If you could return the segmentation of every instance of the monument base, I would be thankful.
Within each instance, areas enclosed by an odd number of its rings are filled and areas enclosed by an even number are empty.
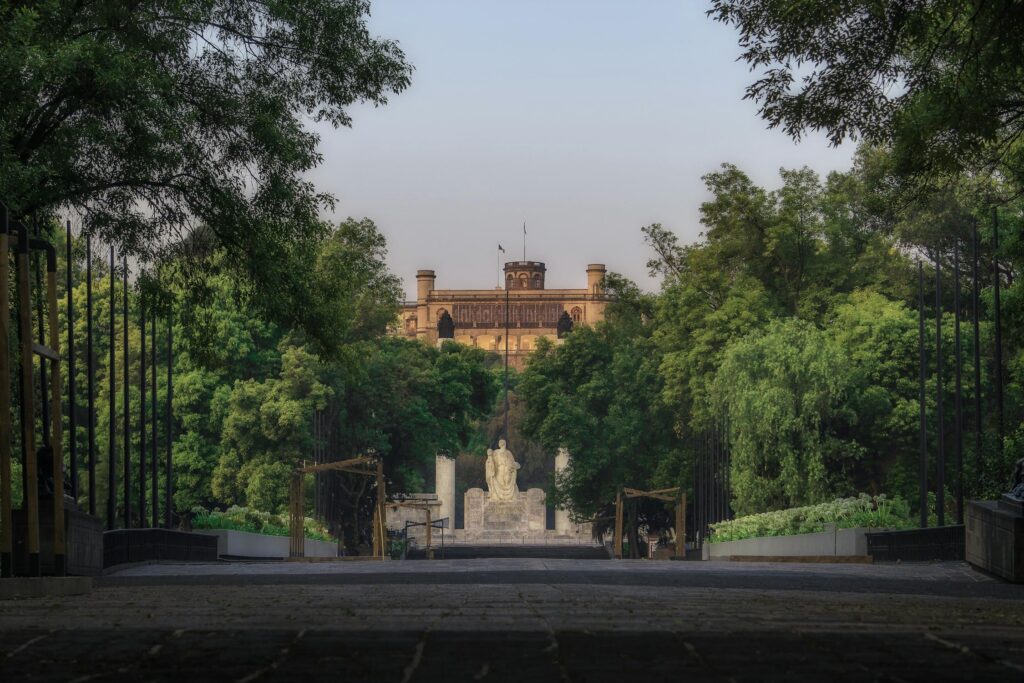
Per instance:
[[[970,564],[1015,583],[1024,583],[1024,507],[1020,502],[1005,495],[1001,501],[969,501],[966,513],[966,530],[965,557]]]
[[[534,488],[524,492],[519,492],[515,499],[510,501],[491,501],[490,494],[477,487],[466,491],[464,499],[464,528],[459,536],[467,541],[514,542],[518,540],[545,536],[546,526],[546,493],[541,489]]]

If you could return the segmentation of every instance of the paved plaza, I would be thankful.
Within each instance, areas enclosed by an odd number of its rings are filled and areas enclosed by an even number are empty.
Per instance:
[[[963,563],[860,565],[495,559],[423,562],[225,563],[202,565],[155,564],[129,568],[99,579],[91,595],[0,602],[0,681],[289,681],[296,680],[473,681],[716,681],[851,681],[1024,680],[1024,586],[1009,585],[976,572]]]

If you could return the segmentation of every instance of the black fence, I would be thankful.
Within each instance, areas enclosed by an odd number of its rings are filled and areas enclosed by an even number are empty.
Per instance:
[[[155,528],[153,529],[127,529],[108,531],[103,534],[103,546],[104,568],[126,563],[160,560],[167,561],[198,562],[214,562],[218,560],[217,536]]]
[[[965,532],[963,524],[950,526],[880,532],[867,534],[868,553],[876,562],[901,561],[963,560],[965,556]]]

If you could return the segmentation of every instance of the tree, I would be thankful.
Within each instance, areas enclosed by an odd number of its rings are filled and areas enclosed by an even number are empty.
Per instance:
[[[856,136],[894,146],[898,170],[924,177],[970,170],[996,169],[1013,177],[1018,185],[1024,178],[1024,150],[1019,139],[1024,131],[1024,86],[1019,74],[1024,62],[1024,7],[1013,0],[993,0],[985,2],[896,0],[837,2],[798,0],[713,0],[709,16],[739,29],[742,59],[761,74],[747,89],[746,97],[760,103],[760,113],[772,127],[780,127],[797,139],[807,130],[824,130],[834,144]]]
[[[867,286],[909,298],[910,271],[905,257],[892,248],[892,217],[865,199],[876,188],[868,182],[877,162],[866,149],[852,172],[831,174],[823,183],[810,169],[780,170],[781,188],[772,191],[756,186],[742,170],[728,163],[703,178],[712,198],[701,206],[704,241],[681,247],[673,235],[657,224],[642,229],[656,256],[648,264],[652,274],[662,274],[662,295],[656,298],[654,336],[663,355],[664,397],[676,416],[675,425],[680,434],[699,432],[710,421],[708,391],[728,344],[766,326],[771,319],[787,315],[820,323],[842,295]]]
[[[0,8],[0,197],[18,216],[70,207],[81,210],[86,230],[147,261],[157,257],[182,236],[194,235],[188,244],[194,257],[222,250],[231,256],[220,265],[250,280],[255,307],[284,324],[321,332],[303,264],[312,259],[325,229],[317,214],[332,205],[332,197],[318,192],[304,176],[321,161],[318,136],[305,125],[306,120],[349,126],[348,106],[360,101],[381,105],[408,85],[411,69],[395,42],[374,38],[366,27],[367,0],[306,0],[302,2],[255,2],[251,0],[144,0],[137,2],[47,0],[43,2],[4,2]]]
[[[213,494],[224,503],[250,506],[258,509],[277,513],[286,510],[288,499],[288,488],[291,472],[312,450],[312,420],[314,411],[324,409],[333,391],[321,381],[319,364],[308,351],[285,340],[281,349],[281,369],[279,375],[262,382],[254,380],[238,380],[232,389],[222,427],[220,457],[212,478]]]
[[[652,338],[653,296],[640,292],[632,283],[610,274],[605,283],[612,300],[606,310],[606,320],[593,326],[579,326],[557,346],[542,339],[518,381],[517,394],[524,403],[525,413],[519,429],[552,453],[563,446],[573,455],[568,469],[556,482],[554,503],[567,506],[578,520],[599,518],[594,530],[604,529],[620,487],[653,488],[655,484],[667,486],[681,483],[680,471],[672,466],[678,462],[679,444],[672,429],[670,415],[660,398],[659,354]],[[627,526],[633,554],[638,550],[638,528],[642,522],[656,528],[655,518],[636,514],[632,505]]]
[[[737,515],[741,515],[820,502],[835,495],[839,487],[849,485],[845,472],[863,453],[855,444],[836,438],[836,422],[850,421],[853,416],[843,410],[843,400],[849,385],[850,364],[842,349],[831,343],[812,324],[792,319],[770,323],[764,334],[751,335],[730,345],[716,376],[715,394],[729,414],[733,505]]]

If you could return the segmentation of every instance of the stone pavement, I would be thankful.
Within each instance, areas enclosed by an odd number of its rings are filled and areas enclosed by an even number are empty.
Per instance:
[[[941,680],[1024,681],[1024,587],[1002,583],[958,563],[883,565],[835,565],[505,559],[422,562],[252,563],[138,566],[101,578],[91,595],[0,603],[0,681],[68,680],[83,681],[187,680],[274,681],[308,680],[481,681],[671,681],[934,681]]]

